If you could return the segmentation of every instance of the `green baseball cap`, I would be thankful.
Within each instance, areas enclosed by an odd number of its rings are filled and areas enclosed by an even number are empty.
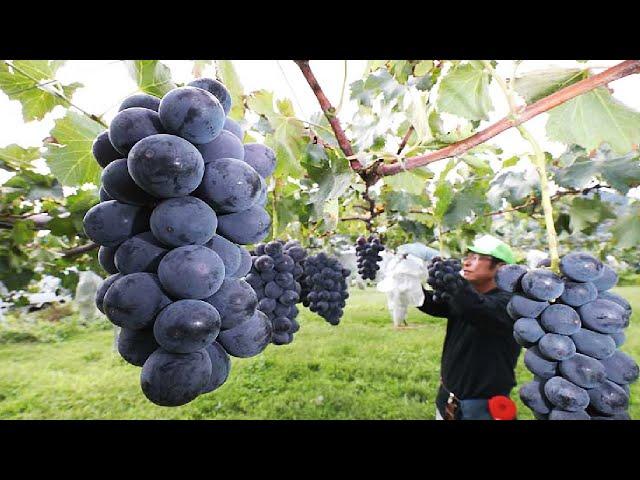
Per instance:
[[[516,263],[515,255],[510,247],[505,243],[497,238],[490,235],[484,235],[477,238],[472,246],[467,249],[470,251],[485,255],[489,255],[501,260],[508,264],[512,264]]]

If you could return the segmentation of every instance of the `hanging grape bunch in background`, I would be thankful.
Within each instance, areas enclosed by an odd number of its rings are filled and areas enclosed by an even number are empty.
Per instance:
[[[630,392],[629,384],[637,380],[640,371],[634,359],[618,348],[625,342],[624,330],[629,324],[632,309],[625,299],[609,290],[617,284],[617,276],[614,270],[587,253],[570,253],[560,260],[561,277],[547,269],[528,270],[521,265],[507,265],[500,268],[496,277],[497,287],[514,294],[507,307],[508,312],[515,322],[513,335],[517,342],[527,349],[524,358],[525,365],[534,375],[534,380],[522,386],[519,392],[522,401],[533,411],[535,418],[554,420],[629,419],[628,409]]]
[[[332,325],[338,325],[343,314],[346,300],[349,296],[346,279],[352,271],[343,267],[338,259],[322,252],[316,255],[307,257],[304,262],[304,274],[301,281],[302,291],[302,304],[322,317]]]
[[[462,268],[462,265],[460,261],[456,259],[443,259],[438,256],[434,256],[428,264],[428,278],[427,283],[433,288],[432,299],[435,303],[445,303],[448,299],[449,294],[444,290],[444,276],[448,274],[459,274]]]
[[[230,356],[251,357],[263,351],[272,340],[273,326],[267,315],[257,309],[258,299],[250,285],[242,279],[252,268],[251,254],[241,245],[258,243],[269,233],[271,218],[264,208],[267,190],[264,178],[274,173],[276,161],[273,151],[260,143],[243,144],[242,127],[227,116],[231,107],[231,98],[225,86],[214,79],[197,79],[186,86],[172,89],[161,99],[145,94],[133,95],[124,101],[108,129],[97,137],[93,146],[94,157],[103,168],[100,203],[89,210],[83,220],[86,235],[100,245],[99,262],[110,275],[96,294],[96,304],[112,323],[122,328],[117,349],[126,361],[141,368],[141,387],[148,400],[163,407],[183,405],[221,386],[229,378]]]
[[[250,272],[245,279],[255,291],[258,301],[257,308],[267,315],[273,326],[273,338],[272,343],[276,345],[284,345],[293,342],[293,334],[297,332],[300,327],[296,319],[299,312],[296,306],[301,300],[301,286],[299,282],[304,272],[302,264],[307,255],[307,251],[296,241],[283,242],[281,239],[264,244],[257,244],[252,255],[252,264]]]
[[[374,280],[377,272],[380,268],[379,263],[383,258],[378,254],[385,249],[378,238],[371,236],[367,238],[361,236],[357,239],[355,249],[356,251],[358,272],[364,280]]]

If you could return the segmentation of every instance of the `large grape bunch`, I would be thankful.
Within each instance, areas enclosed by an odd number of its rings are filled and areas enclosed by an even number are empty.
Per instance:
[[[462,268],[461,262],[456,259],[443,259],[438,256],[434,256],[427,265],[428,269],[428,278],[427,282],[432,288],[432,300],[436,303],[444,303],[448,300],[447,296],[449,295],[444,289],[443,277],[447,274],[456,274],[460,272]]]
[[[374,280],[377,272],[380,268],[379,263],[383,258],[378,254],[386,248],[381,244],[380,239],[373,236],[366,238],[364,236],[360,236],[357,240],[355,249],[356,251],[358,272],[364,280]]]
[[[266,197],[265,177],[275,169],[275,157],[270,148],[257,144],[244,144],[241,125],[228,118],[232,98],[224,85],[212,79],[200,79],[172,90],[161,99],[145,94],[133,95],[124,101],[108,129],[97,137],[93,145],[93,154],[103,169],[99,203],[88,211],[83,221],[86,235],[99,245],[99,262],[110,275],[102,284],[96,295],[96,304],[112,323],[122,328],[117,342],[119,353],[127,362],[142,368],[140,380],[143,393],[153,403],[163,406],[180,406],[220,387],[229,376],[230,357],[252,357],[263,351],[272,340],[273,329],[268,317],[257,309],[258,300],[251,286],[242,279],[251,269],[251,254],[242,246],[259,242],[267,235],[272,220],[264,208]]]
[[[545,268],[531,270],[519,265],[506,265],[500,268],[496,276],[496,284],[503,290],[514,293],[506,309],[514,322],[514,337],[519,344],[527,349],[524,358],[525,365],[534,375],[534,379],[520,388],[519,395],[525,405],[532,410],[536,419],[563,420],[590,420],[629,419],[629,384],[637,380],[640,370],[633,358],[618,348],[625,342],[624,330],[629,324],[631,308],[627,300],[609,290],[617,284],[617,276],[614,270],[587,253],[575,252],[563,257],[560,262],[562,277]]]
[[[298,331],[300,327],[296,319],[299,312],[296,304],[300,302],[301,286],[299,282],[304,270],[301,265],[307,254],[306,250],[296,241],[285,242],[281,240],[277,240],[264,244],[257,244],[253,253],[251,270],[245,279],[255,291],[258,301],[258,309],[267,315],[273,326],[273,337],[272,342],[276,345],[284,345],[292,342],[294,333]]]
[[[346,279],[351,273],[349,269],[344,268],[337,258],[329,256],[323,252],[316,255],[307,257],[304,262],[304,274],[301,281],[302,291],[302,304],[322,317],[332,325],[338,325],[343,314],[343,310],[346,305],[346,300],[349,296]]]

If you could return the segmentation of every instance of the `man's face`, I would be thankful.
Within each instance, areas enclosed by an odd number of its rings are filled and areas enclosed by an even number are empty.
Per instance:
[[[464,257],[462,265],[463,269],[463,277],[472,283],[484,283],[493,280],[498,269],[503,263],[499,263],[492,268],[492,257],[472,252],[468,252],[466,256]]]

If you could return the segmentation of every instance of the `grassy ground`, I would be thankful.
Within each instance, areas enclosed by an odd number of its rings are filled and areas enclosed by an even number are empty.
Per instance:
[[[269,346],[263,354],[250,359],[232,359],[232,369],[229,380],[218,390],[200,397],[186,406],[174,408],[158,407],[146,400],[139,387],[139,369],[125,363],[112,349],[113,336],[110,329],[93,328],[89,331],[75,328],[72,335],[46,343],[0,343],[0,419],[434,419],[434,400],[439,378],[439,363],[445,324],[443,320],[426,316],[412,308],[407,329],[393,330],[384,295],[372,289],[363,290],[352,289],[345,316],[339,326],[333,327],[305,309],[301,309],[301,329],[290,346]],[[617,291],[630,301],[634,309],[627,342],[622,349],[640,361],[640,287],[622,287]],[[640,419],[640,389],[639,381],[632,388],[630,413],[632,418]],[[521,354],[518,364],[517,376],[519,385],[531,379],[531,375],[524,367]],[[530,411],[523,406],[515,389],[512,396],[517,401],[520,419],[532,419]]]

